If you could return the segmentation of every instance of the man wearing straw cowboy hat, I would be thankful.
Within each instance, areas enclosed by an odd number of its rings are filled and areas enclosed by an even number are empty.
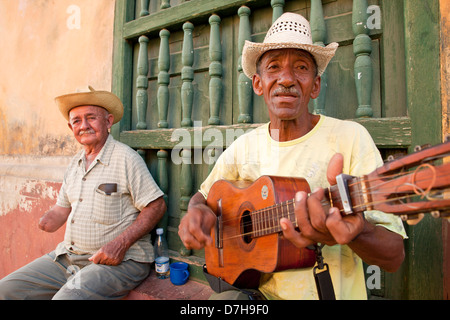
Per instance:
[[[314,193],[298,192],[295,197],[295,213],[300,231],[296,230],[288,219],[283,218],[279,221],[284,237],[300,248],[323,243],[322,255],[329,268],[330,279],[321,278],[317,287],[312,269],[290,270],[262,275],[259,290],[268,299],[313,299],[324,298],[351,299],[367,299],[362,260],[371,265],[377,265],[388,271],[395,271],[403,261],[404,256],[403,239],[406,235],[399,217],[378,212],[365,212],[365,218],[360,214],[342,217],[337,207],[325,212],[320,203],[324,196],[323,188],[335,183],[335,177],[341,173],[359,176],[369,173],[382,164],[382,160],[374,143],[365,128],[356,123],[308,113],[308,101],[318,97],[320,91],[321,75],[334,55],[338,45],[334,42],[325,47],[313,45],[308,21],[300,15],[286,12],[272,24],[263,43],[245,42],[241,64],[245,73],[252,80],[254,91],[257,95],[263,96],[269,112],[270,122],[238,138],[219,158],[210,174],[190,201],[188,212],[179,225],[179,235],[187,248],[200,249],[211,242],[211,230],[217,217],[205,204],[205,200],[213,183],[220,179],[253,181],[263,175],[305,177]],[[216,294],[212,298],[244,299],[249,298],[248,291],[231,290]]]
[[[120,120],[123,114],[123,106],[119,98],[110,92],[104,91],[96,91],[90,86],[89,91],[69,94],[57,97],[55,101],[73,133],[75,138],[84,147],[72,160],[65,174],[62,186],[55,205],[39,220],[39,227],[46,232],[54,232],[66,223],[66,230],[64,240],[56,249],[0,280],[0,299],[120,299],[141,282],[148,275],[153,258],[153,249],[150,242],[149,233],[165,213],[165,204],[162,191],[158,187],[150,174],[144,161],[134,150],[123,144],[114,140],[109,131],[112,125]]]

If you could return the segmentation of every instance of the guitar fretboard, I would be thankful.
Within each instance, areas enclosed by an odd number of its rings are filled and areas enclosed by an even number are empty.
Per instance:
[[[250,213],[253,228],[252,233],[252,237],[258,237],[280,232],[281,232],[281,227],[279,222],[281,218],[286,218],[290,220],[296,228],[298,225],[296,219],[294,210],[295,208],[294,199],[292,199],[266,208],[264,208]]]

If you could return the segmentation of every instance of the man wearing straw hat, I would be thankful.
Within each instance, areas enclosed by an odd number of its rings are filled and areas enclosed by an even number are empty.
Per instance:
[[[149,233],[165,213],[165,204],[162,191],[158,187],[150,174],[144,161],[135,151],[123,144],[114,140],[109,131],[112,125],[120,120],[123,114],[123,106],[118,96],[106,91],[96,91],[89,86],[89,91],[64,95],[56,98],[56,102],[75,138],[84,147],[72,160],[65,174],[62,186],[55,205],[39,220],[39,227],[46,232],[54,232],[66,223],[66,230],[64,240],[56,249],[0,280],[0,299],[120,299],[147,277],[154,257]]]
[[[377,265],[388,271],[395,271],[403,261],[404,256],[403,239],[406,235],[399,217],[378,212],[365,212],[364,216],[359,214],[342,217],[337,207],[325,212],[320,203],[324,196],[323,188],[336,183],[335,177],[341,173],[357,176],[368,174],[383,163],[377,148],[365,128],[356,123],[308,113],[308,101],[318,97],[320,91],[321,75],[337,49],[337,42],[324,47],[313,45],[308,21],[300,15],[292,13],[284,13],[270,28],[263,43],[246,42],[243,51],[242,66],[245,73],[252,81],[255,93],[263,97],[268,109],[270,122],[238,138],[219,158],[210,174],[190,201],[188,212],[180,223],[179,234],[187,248],[200,249],[211,242],[211,231],[217,217],[205,204],[208,192],[214,182],[220,179],[253,181],[263,175],[292,176],[305,178],[314,192],[310,195],[299,191],[295,197],[295,214],[301,231],[297,231],[288,219],[283,218],[279,221],[284,237],[300,248],[323,243],[322,255],[329,268],[331,278],[319,294],[311,268],[291,270],[262,275],[259,290],[267,299],[322,299],[325,290],[328,298],[345,299],[367,299],[362,260],[371,265]],[[248,291],[231,290],[217,294],[212,298],[249,299]],[[329,281],[332,289],[328,290]]]

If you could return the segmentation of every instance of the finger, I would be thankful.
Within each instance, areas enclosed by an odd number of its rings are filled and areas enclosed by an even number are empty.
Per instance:
[[[298,227],[303,236],[310,239],[314,239],[314,238],[317,233],[311,224],[310,218],[307,205],[307,194],[301,191],[296,193],[295,198],[295,214]]]
[[[326,225],[326,213],[323,208],[321,201],[323,200],[324,196],[324,189],[318,188],[307,200],[308,209],[310,221],[313,228],[318,231],[322,233],[328,233]]]
[[[339,153],[336,153],[331,159],[328,165],[327,172],[327,179],[330,184],[330,185],[334,185],[337,183],[336,180],[336,176],[337,176],[342,173],[343,169],[343,164],[344,158],[343,160],[343,155]]]
[[[298,248],[303,248],[308,246],[314,243],[314,242],[304,237],[301,233],[296,231],[294,226],[290,220],[286,218],[281,218],[280,221],[280,225],[282,229],[283,235],[285,239],[289,240],[292,244]]]
[[[359,214],[351,215],[344,217],[343,218],[338,208],[330,208],[329,214],[327,217],[326,224],[330,233],[338,244],[347,244],[355,238],[362,230],[364,226],[364,222]]]
[[[100,260],[100,252],[98,251],[93,255],[88,259],[88,260],[96,264],[98,264]]]

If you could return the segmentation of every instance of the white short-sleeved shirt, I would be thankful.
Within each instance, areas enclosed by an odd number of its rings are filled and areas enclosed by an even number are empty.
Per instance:
[[[143,159],[132,149],[126,145],[117,141],[110,135],[102,149],[89,168],[85,171],[85,151],[81,151],[73,158],[65,174],[64,180],[57,201],[57,205],[72,209],[66,224],[64,241],[57,246],[56,253],[58,255],[70,252],[78,254],[93,254],[104,245],[114,239],[135,221],[140,211],[150,203],[163,195],[150,173]],[[150,241],[150,236],[146,235],[133,244],[126,253],[124,260],[131,259],[140,262],[152,262],[154,258],[153,248]],[[117,184],[117,191],[110,194],[105,193],[102,189],[102,184]]]

